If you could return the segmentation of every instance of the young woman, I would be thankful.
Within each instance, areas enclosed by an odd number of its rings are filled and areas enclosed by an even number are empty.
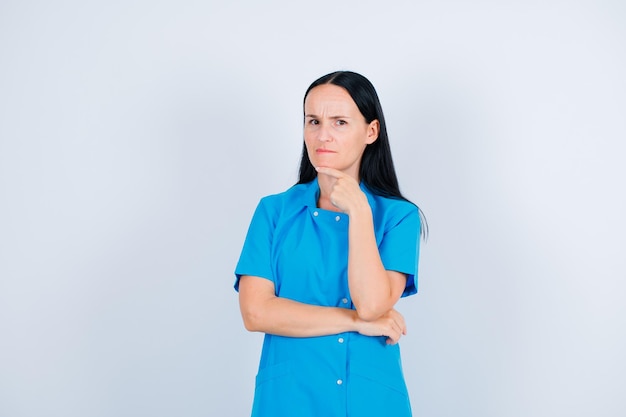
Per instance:
[[[242,316],[246,330],[266,333],[256,383],[252,417],[411,416],[411,409],[402,371],[398,341],[406,332],[405,318],[393,308],[400,297],[417,293],[416,278],[421,226],[419,209],[401,195],[392,161],[383,113],[375,89],[365,77],[353,72],[340,71],[321,77],[307,89],[304,100],[304,142],[298,183],[283,193],[262,198],[253,217],[235,273]]]

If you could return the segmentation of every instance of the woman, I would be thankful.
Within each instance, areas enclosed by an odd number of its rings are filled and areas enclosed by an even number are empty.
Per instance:
[[[407,332],[404,318],[393,308],[400,297],[415,294],[420,229],[420,210],[400,194],[391,156],[383,114],[375,89],[366,78],[353,72],[340,71],[329,74],[315,81],[304,94],[304,142],[298,183],[283,193],[263,198],[255,211],[235,273],[242,315],[246,330],[266,333],[256,383],[252,415],[261,417],[410,416],[411,411],[401,366],[398,340]]]

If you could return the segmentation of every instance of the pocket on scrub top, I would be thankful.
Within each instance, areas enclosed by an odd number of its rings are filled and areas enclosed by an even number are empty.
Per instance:
[[[378,416],[411,417],[411,408],[401,369],[394,367],[387,369],[376,368],[366,363],[357,361],[350,364],[350,377],[348,387],[348,406],[354,416]]]
[[[282,362],[277,364],[265,367],[259,371],[256,377],[256,386],[258,387],[271,380],[284,377],[290,374],[290,362]]]
[[[366,384],[381,385],[394,391],[401,395],[407,396],[407,391],[401,369],[381,369],[371,366],[370,364],[359,361],[353,361],[350,367],[351,374],[353,382],[358,381],[359,384]]]
[[[261,370],[257,373],[252,417],[291,417],[304,414],[295,412],[300,398],[293,391],[294,384],[291,362],[285,362],[269,366]]]

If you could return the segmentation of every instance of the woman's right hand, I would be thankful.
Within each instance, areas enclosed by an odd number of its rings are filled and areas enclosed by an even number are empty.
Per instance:
[[[365,321],[357,317],[357,329],[358,333],[368,336],[387,336],[387,344],[393,345],[398,343],[401,337],[406,334],[406,325],[403,316],[393,308],[376,320],[372,321]]]

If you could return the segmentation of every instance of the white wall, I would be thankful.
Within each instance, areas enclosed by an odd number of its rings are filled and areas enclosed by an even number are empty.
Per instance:
[[[246,416],[249,412],[262,336],[245,332],[241,324],[232,274],[252,212],[260,196],[284,190],[295,181],[301,142],[301,99],[309,82],[337,68],[364,73],[377,87],[388,121],[392,145],[403,192],[424,208],[432,233],[422,252],[419,295],[400,302],[410,330],[401,344],[415,416],[623,416],[626,411],[626,308],[622,298],[626,289],[624,161],[626,133],[626,7],[619,1],[447,1],[253,2],[145,1],[88,3],[69,1],[3,1],[0,5],[0,417],[63,416]]]

